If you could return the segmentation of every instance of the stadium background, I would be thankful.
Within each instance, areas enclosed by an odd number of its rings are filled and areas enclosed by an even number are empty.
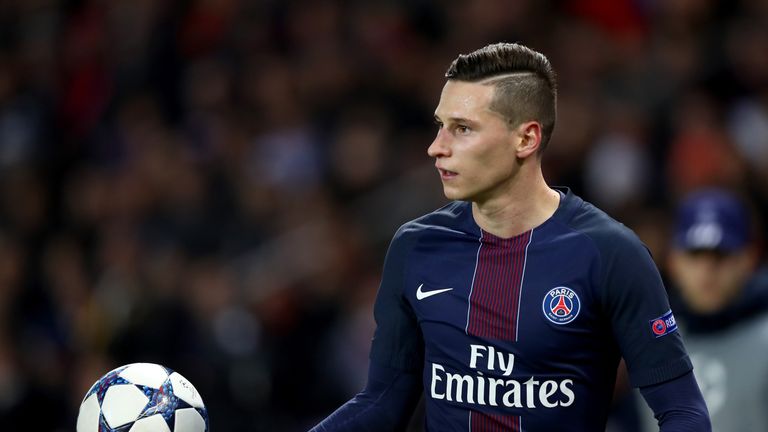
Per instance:
[[[355,393],[364,381],[372,322],[371,309],[385,248],[398,225],[443,204],[439,180],[425,151],[434,134],[432,118],[446,67],[456,55],[495,41],[520,41],[548,54],[559,75],[559,121],[544,163],[549,183],[567,185],[637,230],[663,270],[670,210],[677,196],[695,187],[716,184],[734,188],[753,201],[762,221],[768,201],[768,3],[762,1],[660,0],[470,1],[394,0],[241,1],[237,0],[2,0],[0,6],[0,423],[2,430],[71,431],[82,394],[98,376],[117,365],[137,361],[159,362],[181,372],[197,386],[209,407],[213,430],[302,431]]]

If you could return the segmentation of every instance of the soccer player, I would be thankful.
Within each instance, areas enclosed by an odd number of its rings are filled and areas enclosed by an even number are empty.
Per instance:
[[[391,241],[374,310],[377,326],[371,348],[368,382],[365,389],[311,431],[402,431],[423,391],[425,396],[426,431],[604,431],[619,358],[624,356],[633,385],[639,388],[657,417],[662,431],[710,431],[708,414],[679,334],[660,277],[648,252],[632,232],[567,189],[549,187],[542,176],[541,157],[555,126],[556,86],[554,73],[547,57],[522,45],[499,43],[460,56],[450,65],[435,116],[438,132],[427,153],[434,159],[447,198],[457,200],[434,212],[403,225]]]

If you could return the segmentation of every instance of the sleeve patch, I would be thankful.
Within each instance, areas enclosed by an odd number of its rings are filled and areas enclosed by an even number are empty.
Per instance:
[[[671,310],[657,318],[650,320],[649,321],[650,328],[653,335],[657,338],[665,336],[676,331],[678,327],[675,319],[673,314]]]

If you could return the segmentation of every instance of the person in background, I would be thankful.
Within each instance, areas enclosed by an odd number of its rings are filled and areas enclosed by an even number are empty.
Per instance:
[[[672,297],[674,310],[690,356],[694,365],[694,371],[708,406],[714,431],[768,431],[768,360],[768,270],[757,267],[759,255],[758,227],[753,226],[748,208],[740,199],[725,190],[708,189],[697,191],[685,197],[678,209],[672,248],[669,258],[669,271],[674,291]]]

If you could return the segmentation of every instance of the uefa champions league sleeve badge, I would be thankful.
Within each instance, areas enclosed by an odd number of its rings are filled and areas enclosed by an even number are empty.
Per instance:
[[[656,338],[664,336],[673,332],[677,330],[677,326],[676,321],[673,314],[671,310],[670,310],[663,315],[655,319],[649,320],[650,327],[653,334]]]

